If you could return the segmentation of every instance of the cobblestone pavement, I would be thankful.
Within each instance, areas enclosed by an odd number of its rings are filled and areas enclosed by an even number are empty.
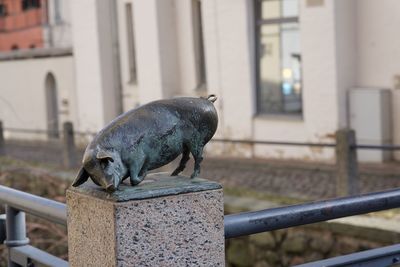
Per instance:
[[[335,197],[335,179],[336,173],[334,165],[317,163],[269,160],[257,159],[251,159],[213,158],[207,157],[202,164],[202,172],[200,176],[221,182],[224,186],[233,188],[240,187],[275,195],[312,200],[318,199]],[[7,141],[6,151],[8,155],[19,159],[54,165],[62,165],[62,148],[60,144],[56,142],[51,143],[39,142],[25,142]],[[393,188],[400,187],[400,164],[390,164],[360,165],[360,175],[362,192],[370,192]],[[161,170],[171,171],[178,164],[178,160]],[[184,174],[190,175],[193,165],[191,160],[186,169]],[[77,153],[82,156],[83,148]]]

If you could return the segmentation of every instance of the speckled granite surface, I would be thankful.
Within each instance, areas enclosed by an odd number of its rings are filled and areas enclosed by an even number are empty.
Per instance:
[[[68,237],[69,266],[115,266],[116,251],[114,243],[116,238],[115,231],[114,205],[111,202],[98,199],[71,191],[67,191]]]
[[[172,178],[159,174],[148,178],[149,182],[140,185],[142,189],[131,187],[110,195],[93,185],[68,190],[67,194],[70,261],[70,266],[224,266],[223,193],[219,184],[202,179],[191,179],[187,177],[176,177]],[[133,194],[140,194],[139,198]]]

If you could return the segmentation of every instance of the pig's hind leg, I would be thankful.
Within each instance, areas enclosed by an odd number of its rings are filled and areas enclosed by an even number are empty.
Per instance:
[[[183,148],[182,157],[178,167],[172,172],[171,176],[176,176],[185,169],[186,165],[186,164],[190,158],[189,153],[190,155],[190,152],[187,146],[184,143]]]
[[[194,158],[195,163],[194,166],[194,170],[191,176],[192,179],[196,177],[200,174],[200,163],[201,163],[203,159],[202,155],[203,151],[203,146],[197,145],[195,145],[191,147],[191,152]]]

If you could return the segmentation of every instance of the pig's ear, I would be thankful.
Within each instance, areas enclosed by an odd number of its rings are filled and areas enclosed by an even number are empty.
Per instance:
[[[110,160],[108,161],[114,162],[113,158],[112,157],[111,153],[104,150],[99,150],[96,156],[96,158],[99,160]]]
[[[76,187],[82,184],[88,180],[89,176],[88,172],[82,167],[81,168],[78,173],[78,174],[75,179],[73,183],[72,184],[73,187]]]

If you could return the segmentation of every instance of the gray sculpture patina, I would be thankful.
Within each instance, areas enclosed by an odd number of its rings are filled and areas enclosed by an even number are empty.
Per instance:
[[[76,187],[87,181],[89,177],[98,185],[110,192],[117,190],[121,182],[129,177],[131,185],[136,185],[142,182],[148,171],[158,168],[169,163],[182,154],[182,158],[178,166],[171,175],[175,176],[183,171],[191,153],[195,160],[194,169],[191,178],[198,176],[202,159],[203,148],[216,132],[218,121],[217,113],[213,104],[217,99],[215,95],[210,95],[206,98],[197,98],[185,97],[155,101],[132,110],[119,116],[98,133],[87,147],[83,157],[82,166],[72,186]]]

